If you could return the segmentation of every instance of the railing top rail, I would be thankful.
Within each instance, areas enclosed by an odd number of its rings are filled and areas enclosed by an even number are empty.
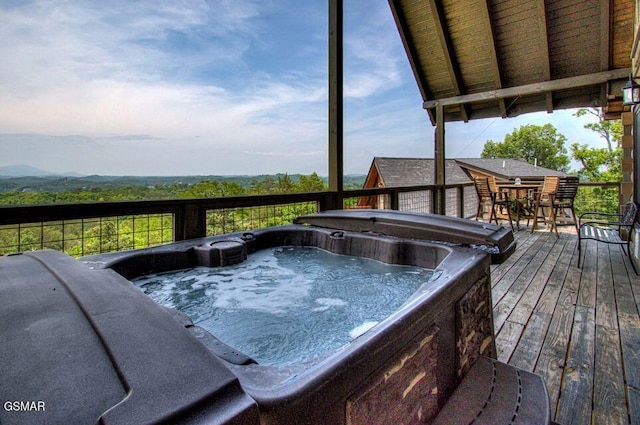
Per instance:
[[[578,185],[580,187],[618,187],[620,186],[620,182],[579,182]]]
[[[434,190],[440,186],[433,184],[431,185],[410,186],[394,187],[373,188],[345,190],[342,197],[348,198],[351,197],[366,196],[397,193],[408,192],[427,191]],[[473,186],[473,182],[466,183],[449,184],[445,185],[445,189],[450,189]]]
[[[331,199],[335,199],[336,192],[325,191],[305,193],[256,195],[229,197],[159,200],[94,202],[66,204],[26,205],[0,205],[0,225],[63,220],[142,214],[178,213],[188,206],[204,209],[215,209],[253,207],[265,205],[278,205],[290,203],[309,202],[319,202],[325,205],[332,205]],[[429,185],[346,190],[342,194],[343,198],[422,191],[432,191],[439,186]],[[620,183],[602,182],[582,182],[579,186],[617,187]],[[473,186],[473,182],[444,185],[446,189],[452,189]]]
[[[180,199],[162,200],[96,202],[67,204],[25,205],[6,205],[0,206],[0,225],[47,221],[69,220],[74,219],[142,214],[177,213],[187,206],[196,206],[203,209],[217,209],[273,205],[302,202],[315,202],[322,201],[331,193],[327,192],[314,192],[312,193],[258,195],[214,198]]]

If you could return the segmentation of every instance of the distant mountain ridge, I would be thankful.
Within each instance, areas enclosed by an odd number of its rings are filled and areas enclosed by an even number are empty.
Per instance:
[[[72,177],[83,177],[83,175],[75,172],[57,173],[50,172],[25,164],[16,164],[18,165],[0,166],[0,177],[53,177],[57,176]]]

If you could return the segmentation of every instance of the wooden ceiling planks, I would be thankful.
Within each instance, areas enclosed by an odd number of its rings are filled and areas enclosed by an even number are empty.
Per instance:
[[[609,91],[613,84],[600,82],[584,87],[559,88],[553,83],[547,92],[515,97],[467,101],[465,94],[488,93],[543,82],[591,75],[603,71],[623,69],[630,66],[629,56],[633,35],[634,0],[539,0],[525,1],[503,0],[389,0],[397,22],[402,19],[406,22],[405,39],[410,39],[413,56],[409,55],[417,79],[420,74],[428,96],[423,93],[425,105],[434,103],[426,100],[457,99],[469,105],[462,107],[451,102],[446,103],[447,120],[464,120],[492,116],[510,116],[533,111],[602,104],[608,100],[617,101],[620,82],[616,80],[615,90]]]
[[[612,24],[611,28],[612,34],[610,43],[612,56],[610,66],[614,68],[622,68],[631,66],[630,54],[632,47],[633,35],[634,7],[633,3],[625,0],[612,0],[612,7],[611,18]]]
[[[465,94],[466,92],[460,71],[460,67],[458,62],[461,58],[460,55],[456,55],[454,49],[453,41],[450,35],[450,23],[446,21],[445,13],[440,2],[436,0],[429,0],[430,9],[434,19],[434,24],[436,29],[436,33],[445,57],[444,65],[449,75],[455,95]],[[468,122],[468,113],[467,106],[463,104],[458,107],[462,120]]]
[[[455,64],[458,86],[460,94],[469,93],[475,93],[503,87],[502,85],[488,8],[487,0],[471,0],[463,2],[452,2],[444,3],[431,0],[432,8],[437,5],[436,11],[443,26],[449,30],[442,31],[447,34],[448,50],[455,54]],[[448,107],[447,114],[458,112],[462,120],[467,121],[470,113],[469,107],[462,108]],[[497,108],[501,116],[506,116],[504,101],[500,99],[497,103]],[[470,108],[476,109],[478,105],[471,105]]]
[[[556,79],[592,73],[600,71],[601,53],[600,45],[601,35],[601,25],[600,21],[601,9],[598,2],[591,0],[555,0],[546,2],[549,27],[548,31],[551,71],[552,78]]]
[[[525,2],[494,2],[491,7],[495,17],[496,33],[496,40],[502,63],[503,83],[510,87],[523,85],[538,81],[546,81],[550,80],[549,58],[547,42],[546,20],[544,0]],[[547,110],[552,110],[552,96],[550,93],[544,100]],[[509,106],[515,99],[504,100]],[[512,114],[517,113],[512,107]]]
[[[493,46],[492,34],[483,23],[483,13],[486,9],[486,2],[482,0],[469,0],[464,2],[447,3],[443,5],[452,44],[457,55],[457,61],[460,65],[463,82],[469,92],[475,92],[495,89]]]
[[[503,86],[503,79],[501,67],[498,57],[496,46],[495,32],[492,18],[490,0],[484,0],[484,7],[479,13],[481,20],[480,27],[482,31],[488,34],[490,38],[489,41],[487,54],[491,61],[491,71],[494,82],[494,89],[501,89]],[[498,99],[498,108],[500,112],[500,116],[503,118],[507,118],[506,104],[505,99]]]
[[[447,62],[446,53],[438,41],[436,22],[431,10],[428,0],[416,2],[401,0],[395,3],[399,4],[398,9],[402,8],[404,20],[406,21],[411,37],[414,41],[414,48],[417,56],[414,60],[426,79],[426,86],[435,98],[451,96],[455,96],[455,90],[451,83],[449,72],[443,64]]]
[[[434,98],[427,84],[427,80],[423,70],[418,63],[418,54],[416,48],[416,44],[420,41],[415,39],[415,35],[410,30],[405,15],[403,7],[407,7],[411,2],[407,0],[403,6],[399,0],[389,0],[390,8],[400,35],[400,37],[406,53],[419,90],[423,99],[426,100]],[[432,125],[435,125],[435,116],[432,110],[427,110]],[[420,0],[414,0],[415,3]],[[414,12],[417,14],[420,12]]]

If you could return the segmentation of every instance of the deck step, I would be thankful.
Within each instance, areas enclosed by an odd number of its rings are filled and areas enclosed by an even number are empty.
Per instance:
[[[546,425],[551,424],[549,398],[544,382],[540,376],[528,372],[486,357],[480,357],[465,377],[432,424],[446,425],[463,424],[483,425],[504,424],[523,425],[527,424]]]

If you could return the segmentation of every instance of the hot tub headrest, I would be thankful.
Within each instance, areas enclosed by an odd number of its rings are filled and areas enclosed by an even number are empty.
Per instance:
[[[217,241],[198,246],[194,248],[199,265],[210,267],[218,267],[231,265],[241,263],[247,259],[247,249],[246,244],[243,240],[237,239],[225,240]]]
[[[374,232],[396,237],[436,241],[466,245],[474,245],[491,248],[489,251],[494,263],[500,263],[510,256],[516,246],[512,232],[504,227],[460,218],[424,213],[415,213],[390,210],[330,210],[295,218],[294,223],[342,230],[366,232]]]

